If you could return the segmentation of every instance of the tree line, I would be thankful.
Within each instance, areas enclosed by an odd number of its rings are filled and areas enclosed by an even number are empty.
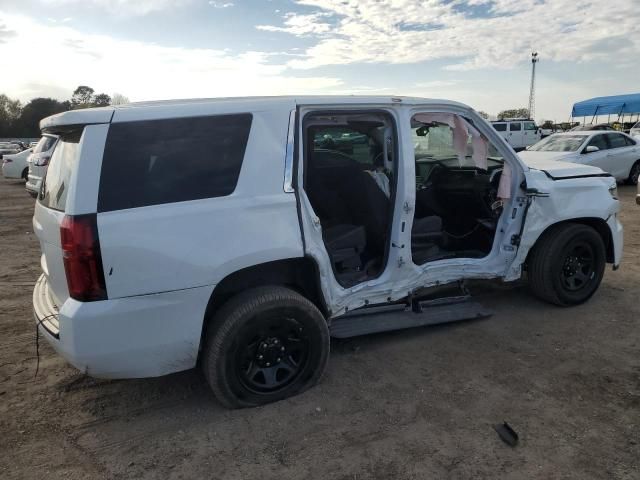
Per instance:
[[[4,94],[0,94],[0,138],[14,137],[19,138],[34,138],[40,136],[39,123],[41,119],[54,114],[70,110],[94,107],[108,106],[114,104],[128,103],[128,99],[120,94],[114,94],[112,99],[110,95],[103,93],[95,93],[94,89],[88,86],[82,85],[76,88],[69,100],[61,101],[52,98],[38,97],[23,105],[19,100],[13,99]]]

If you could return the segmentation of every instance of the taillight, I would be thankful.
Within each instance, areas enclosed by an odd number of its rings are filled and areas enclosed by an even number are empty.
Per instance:
[[[49,163],[50,159],[51,158],[47,156],[43,156],[36,159],[34,163],[37,166],[47,166]]]
[[[61,244],[69,294],[74,299],[87,302],[107,299],[107,295],[98,236],[97,223],[97,218],[95,214],[73,216],[65,216],[60,227],[61,239]]]

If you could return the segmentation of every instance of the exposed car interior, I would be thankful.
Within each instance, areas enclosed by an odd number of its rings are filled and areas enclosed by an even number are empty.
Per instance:
[[[393,123],[387,114],[362,114],[308,115],[303,124],[305,139],[305,189],[310,202],[321,223],[324,243],[332,262],[336,278],[343,286],[350,286],[377,276],[382,272],[391,225],[392,203],[395,192],[396,147]]]
[[[303,123],[305,162],[304,177],[305,191],[322,227],[324,244],[331,260],[336,278],[341,285],[348,287],[380,275],[386,262],[396,185],[397,147],[392,119],[383,113],[361,114],[314,114],[306,116]],[[487,168],[479,168],[471,161],[473,146],[469,143],[463,164],[453,145],[452,128],[448,125],[436,122],[425,123],[415,120],[412,124],[415,142],[416,182],[416,201],[411,244],[413,261],[418,264],[441,259],[461,257],[482,258],[490,252],[502,205],[497,196],[503,161],[497,156],[486,158]]]
[[[416,201],[412,235],[412,256],[414,263],[419,264],[449,258],[482,258],[491,251],[498,221],[502,212],[502,200],[497,196],[504,163],[493,147],[485,140],[488,147],[480,167],[473,152],[474,145],[469,139],[461,152],[456,150],[453,130],[449,124],[438,122],[422,122],[412,119],[416,172]]]

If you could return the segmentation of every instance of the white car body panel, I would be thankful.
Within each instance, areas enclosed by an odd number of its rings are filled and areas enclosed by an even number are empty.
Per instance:
[[[512,150],[502,136],[469,107],[455,102],[411,98],[365,97],[284,97],[271,99],[233,99],[160,102],[59,114],[41,122],[44,128],[88,122],[80,142],[81,163],[72,175],[67,200],[66,215],[95,214],[102,156],[110,122],[117,122],[250,112],[254,117],[236,190],[227,196],[97,213],[97,222],[108,300],[84,303],[69,298],[62,259],[59,228],[64,213],[50,210],[36,202],[34,227],[43,251],[42,266],[48,288],[59,308],[60,338],[55,338],[41,326],[44,336],[73,364],[90,375],[117,378],[163,375],[195,366],[207,304],[217,284],[229,275],[247,267],[281,259],[309,257],[317,263],[323,299],[332,317],[364,305],[399,300],[418,288],[472,278],[501,278],[507,281],[519,278],[526,254],[549,225],[574,218],[599,218],[610,226],[617,265],[622,250],[622,230],[616,218],[619,205],[607,191],[613,179],[592,167],[553,161],[532,162],[532,169]],[[411,159],[400,163],[387,266],[378,278],[344,289],[334,277],[319,223],[303,188],[289,192],[285,162],[291,109],[299,109],[297,128],[300,139],[302,115],[318,109],[374,109],[387,111],[397,124],[400,159]],[[409,127],[413,113],[448,112],[466,116],[497,148],[511,168],[511,198],[506,200],[491,253],[484,258],[438,260],[418,267],[411,262],[411,228],[415,198],[414,148]],[[303,185],[302,149],[298,148],[298,185]],[[520,233],[525,212],[527,216],[519,247],[511,240]],[[556,180],[577,175],[598,175],[587,178]],[[519,187],[526,181],[528,195]]]
[[[527,162],[549,162],[556,161],[571,162],[577,164],[587,165],[598,168],[613,175],[619,181],[623,181],[628,178],[632,167],[636,162],[640,160],[640,139],[633,139],[639,144],[635,145],[615,148],[610,148],[593,152],[586,152],[585,149],[595,136],[611,134],[611,133],[625,135],[621,133],[612,131],[580,131],[554,134],[560,136],[564,135],[569,136],[579,134],[585,135],[586,139],[576,152],[537,151],[529,150],[518,153],[520,157]]]
[[[28,149],[16,154],[4,154],[2,162],[2,173],[5,178],[17,179],[21,179],[24,171],[29,168],[27,160],[31,154],[31,149]]]
[[[35,195],[39,194],[42,184],[42,180],[46,174],[48,165],[37,165],[38,161],[45,157],[50,158],[57,142],[55,142],[49,149],[40,152],[36,152],[37,146],[34,149],[34,153],[31,154],[28,159],[29,169],[27,181],[25,185],[26,190]]]

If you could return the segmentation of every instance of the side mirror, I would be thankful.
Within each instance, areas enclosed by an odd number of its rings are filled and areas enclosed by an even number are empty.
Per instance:
[[[596,152],[600,150],[597,146],[590,145],[586,147],[585,152],[586,153],[591,153]]]

